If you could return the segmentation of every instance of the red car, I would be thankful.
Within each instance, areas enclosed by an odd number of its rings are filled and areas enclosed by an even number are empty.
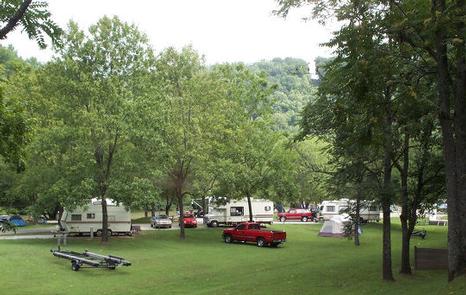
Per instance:
[[[225,229],[223,232],[223,238],[226,243],[230,243],[234,241],[251,242],[256,243],[257,247],[262,247],[268,245],[276,247],[286,241],[286,232],[282,231],[277,231],[267,230],[262,228],[259,223],[246,222],[238,225],[234,228]]]
[[[284,222],[287,220],[300,220],[303,222],[307,222],[308,220],[312,220],[311,221],[315,219],[315,217],[314,213],[306,209],[289,209],[288,212],[284,212],[278,213],[279,221]]]
[[[184,227],[188,227],[195,228],[197,227],[197,221],[195,216],[191,213],[186,213],[185,212],[183,221],[184,223]]]

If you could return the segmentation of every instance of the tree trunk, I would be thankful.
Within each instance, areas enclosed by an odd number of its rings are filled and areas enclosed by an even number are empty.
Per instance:
[[[360,214],[360,203],[361,195],[358,193],[356,200],[356,204],[355,225],[354,238],[355,246],[360,246],[359,233]],[[359,184],[360,187],[363,184]],[[359,190],[360,192],[360,189]]]
[[[63,230],[64,230],[64,228],[62,224],[61,225],[61,220],[64,212],[64,208],[62,207],[60,207],[60,209],[57,214],[58,215],[57,218],[58,223],[60,231]]]
[[[451,97],[450,88],[449,69],[447,51],[447,40],[446,31],[439,23],[436,15],[445,15],[446,11],[446,5],[445,0],[432,0],[432,17],[437,23],[436,29],[434,33],[434,45],[436,50],[437,68],[437,83],[439,102],[439,119],[442,132],[443,151],[445,162],[445,169],[447,193],[448,221],[448,280],[450,281],[464,272],[463,261],[462,229],[458,209],[459,205],[458,201],[457,170],[457,152],[455,143],[454,122],[451,116],[451,106],[450,101]]]
[[[107,209],[106,196],[105,198],[107,187],[106,185],[107,181],[107,174],[104,167],[104,150],[101,145],[97,145],[94,156],[95,156],[96,166],[96,180],[99,192],[99,196],[101,200],[102,214],[102,231],[101,242],[108,242],[108,220]],[[111,163],[107,162],[107,167]]]
[[[456,35],[462,37],[462,42],[455,42],[454,45],[456,68],[456,74],[455,110],[454,122],[455,124],[456,145],[457,185],[457,211],[460,231],[461,249],[458,256],[458,275],[464,274],[465,265],[464,262],[465,260],[464,253],[466,253],[466,53],[465,38],[466,34],[465,25],[465,11],[466,9],[465,0],[456,0],[456,12],[455,19]]]
[[[251,222],[255,221],[253,219],[253,213],[252,209],[251,196],[248,192],[247,195],[248,206],[249,212],[249,221]]]
[[[389,90],[387,89],[384,94],[385,98],[385,124],[383,128],[384,142],[384,173],[382,199],[383,219],[383,280],[390,281],[394,281],[392,270],[391,247],[391,231],[390,208],[392,197],[392,186],[391,182],[392,164],[393,153],[392,142],[392,129],[393,117],[391,103],[391,95]]]
[[[108,233],[108,220],[107,203],[106,199],[103,195],[101,199],[102,213],[102,237],[101,242],[106,243],[104,242],[108,242],[109,238]]]
[[[208,212],[207,204],[207,200],[205,199],[208,199],[204,196],[202,199],[202,203],[203,209],[204,214],[207,214]]]
[[[408,180],[409,158],[409,135],[405,130],[403,145],[403,164],[402,168],[400,172],[401,176],[401,196],[402,210],[400,218],[402,229],[402,243],[401,264],[401,268],[400,273],[405,274],[411,274],[410,257],[410,241],[411,235],[409,234],[408,223],[409,210],[408,205]]]
[[[155,206],[152,206],[151,211],[151,217],[154,217],[156,214],[156,210]]]
[[[173,197],[171,197],[167,196],[166,201],[165,209],[165,213],[168,217],[169,215],[172,204],[173,200]]]
[[[183,196],[181,192],[182,191],[177,191],[177,196],[178,204],[180,215],[179,221],[180,231],[180,238],[181,240],[185,240],[186,236],[185,235],[184,216],[184,215]]]

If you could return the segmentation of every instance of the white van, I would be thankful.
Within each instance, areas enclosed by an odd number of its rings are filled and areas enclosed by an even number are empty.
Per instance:
[[[348,203],[354,203],[357,201],[346,199],[341,199],[339,200],[323,201],[320,206],[319,219],[322,220],[329,220],[333,217],[339,215],[348,208]],[[373,204],[366,206],[362,205],[360,212],[360,216],[361,222],[377,221],[378,223],[380,220],[380,210],[378,206]],[[368,202],[362,201],[363,204]]]
[[[204,223],[210,227],[215,227],[221,225],[233,225],[241,222],[245,222],[249,221],[249,209],[247,199],[243,199],[241,200],[232,200],[221,205],[216,205],[209,201],[208,212],[204,217]],[[274,209],[273,202],[265,199],[251,199],[251,203],[253,214],[253,220],[256,222],[272,224],[273,220]]]
[[[79,207],[72,211],[64,210],[63,214],[60,221],[60,225],[61,229],[69,233],[90,233],[91,229],[98,237],[102,232],[102,210],[101,201],[93,199],[90,204],[82,207]],[[131,211],[122,205],[107,199],[108,228],[111,234],[131,234]]]

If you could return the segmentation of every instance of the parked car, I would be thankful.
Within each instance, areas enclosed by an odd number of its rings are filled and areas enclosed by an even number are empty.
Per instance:
[[[285,222],[287,220],[301,220],[302,222],[306,222],[310,220],[313,221],[316,217],[315,213],[312,212],[306,209],[289,209],[288,212],[284,212],[278,213],[278,217],[281,222]]]
[[[197,226],[197,221],[195,216],[191,213],[185,213],[183,217],[184,217],[184,225],[185,227],[189,227],[196,228]]]
[[[268,245],[276,247],[286,241],[286,232],[282,231],[277,231],[267,230],[258,223],[245,222],[238,225],[234,228],[225,229],[223,232],[223,238],[226,244],[235,241],[249,242],[256,243],[257,247],[262,247]]]
[[[151,227],[156,228],[171,228],[172,226],[172,220],[166,215],[160,215],[152,217],[151,222]]]
[[[27,226],[27,224],[26,222],[21,216],[17,215],[12,215],[14,216],[10,216],[8,219],[9,222],[17,227],[20,227]]]

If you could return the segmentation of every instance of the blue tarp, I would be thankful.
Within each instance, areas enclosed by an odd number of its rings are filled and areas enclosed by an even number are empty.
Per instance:
[[[26,226],[27,224],[22,218],[21,216],[16,215],[9,217],[9,222],[19,227]]]

